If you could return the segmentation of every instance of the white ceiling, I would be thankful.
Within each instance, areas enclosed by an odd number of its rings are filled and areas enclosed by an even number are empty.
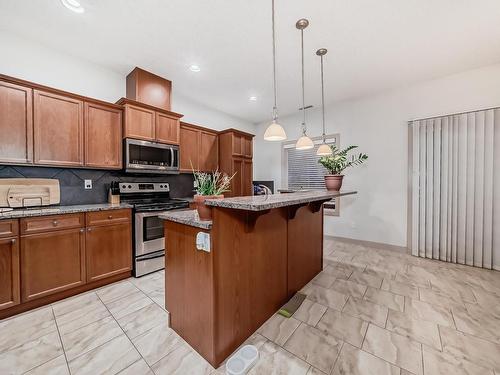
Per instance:
[[[79,0],[86,10],[84,14],[76,14],[63,7],[59,0],[0,0],[0,28],[22,35],[73,55],[104,65],[125,75],[136,65],[173,80],[174,91],[206,105],[253,122],[270,119],[272,104],[272,80],[270,0]],[[276,0],[278,87],[278,107],[281,115],[296,112],[300,104],[300,33],[295,28],[295,20],[304,17],[311,21],[305,32],[306,64],[306,104],[320,105],[319,58],[313,53],[322,46],[329,49],[325,62],[326,96],[327,102],[362,96],[383,90],[495,63],[500,61],[500,0]],[[198,64],[202,70],[197,74],[188,70],[189,64]],[[259,97],[257,103],[247,100],[252,95]]]

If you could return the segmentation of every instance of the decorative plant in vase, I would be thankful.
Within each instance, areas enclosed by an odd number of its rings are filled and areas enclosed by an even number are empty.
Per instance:
[[[359,146],[353,145],[341,150],[334,145],[331,145],[332,155],[323,156],[317,161],[327,169],[329,174],[325,175],[325,184],[327,189],[337,191],[341,188],[344,175],[341,173],[347,168],[361,164],[369,158],[366,154],[360,153],[357,155],[348,156],[348,153]]]
[[[230,176],[217,170],[211,173],[196,171],[193,170],[194,177],[196,184],[196,194],[194,197],[194,201],[196,205],[200,220],[212,220],[211,207],[205,205],[205,200],[210,199],[220,199],[224,198],[223,193],[229,191],[230,183],[234,175]]]

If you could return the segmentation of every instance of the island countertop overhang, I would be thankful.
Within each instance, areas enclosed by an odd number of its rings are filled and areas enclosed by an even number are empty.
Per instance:
[[[339,191],[317,190],[311,191],[280,194],[276,194],[253,196],[235,197],[220,199],[214,199],[206,200],[205,204],[209,206],[216,207],[235,209],[251,211],[260,211],[283,207],[318,201],[325,201],[334,198],[349,195],[357,194],[357,191]]]

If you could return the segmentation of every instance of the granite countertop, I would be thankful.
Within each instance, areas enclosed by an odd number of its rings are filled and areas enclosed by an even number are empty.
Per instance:
[[[175,210],[171,211],[167,211],[162,213],[157,216],[162,219],[175,222],[192,226],[204,229],[212,229],[212,221],[201,221],[196,210],[183,210],[181,211]]]
[[[282,207],[305,203],[329,199],[342,196],[356,194],[356,191],[339,191],[317,190],[289,193],[253,196],[235,197],[230,198],[206,200],[205,204],[210,206],[226,208],[237,209],[252,211],[259,211]]]
[[[128,208],[132,208],[131,205],[123,203],[116,205],[106,203],[104,204],[71,205],[55,206],[48,206],[32,208],[20,208],[5,212],[0,212],[0,219],[10,219],[27,217],[40,216],[86,212],[108,210]]]

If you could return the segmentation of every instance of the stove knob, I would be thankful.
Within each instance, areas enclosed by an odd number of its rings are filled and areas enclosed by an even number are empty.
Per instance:
[[[128,188],[131,189],[133,187],[130,185],[128,185]]]
[[[163,188],[163,185],[160,185],[160,188]]]
[[[121,185],[123,186],[121,187],[125,189],[126,187],[126,185]]]

